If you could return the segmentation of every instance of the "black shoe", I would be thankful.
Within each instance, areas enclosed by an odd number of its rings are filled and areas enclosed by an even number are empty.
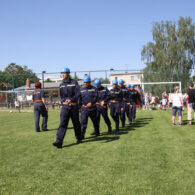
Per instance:
[[[40,132],[40,130],[39,130],[35,132]]]
[[[109,127],[108,129],[108,133],[111,133],[112,131],[112,127]]]
[[[100,133],[95,133],[95,136],[100,136]]]
[[[82,143],[82,140],[78,140],[77,139],[76,144],[78,144]]]
[[[85,139],[85,135],[83,133],[81,136],[81,140]]]
[[[90,134],[91,135],[95,135],[96,134],[95,131]]]
[[[42,131],[48,131],[48,129],[42,129]]]
[[[58,142],[54,142],[53,145],[54,146],[58,148],[62,148],[62,143]]]

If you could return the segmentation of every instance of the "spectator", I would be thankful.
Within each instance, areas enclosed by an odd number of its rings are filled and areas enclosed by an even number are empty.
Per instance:
[[[191,125],[192,125],[192,112],[195,108],[195,93],[194,84],[192,83],[190,83],[187,91],[188,107],[188,124]]]
[[[179,93],[179,88],[177,85],[174,89],[174,92],[171,97],[172,107],[172,121],[173,125],[176,125],[175,121],[176,113],[178,113],[179,125],[180,127],[182,124],[182,112],[183,102],[183,98],[182,94]]]
[[[162,95],[162,104],[163,110],[166,110],[167,100],[167,94],[165,90]]]
[[[18,110],[20,114],[20,104],[19,100],[15,99],[15,108],[18,109]]]

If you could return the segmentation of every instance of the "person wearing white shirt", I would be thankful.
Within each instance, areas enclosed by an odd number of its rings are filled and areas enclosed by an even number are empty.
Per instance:
[[[176,125],[175,121],[176,113],[178,113],[179,125],[180,127],[182,124],[182,113],[183,101],[183,97],[181,93],[179,93],[179,87],[177,86],[173,89],[175,90],[173,94],[171,95],[172,109],[172,121],[173,125]]]
[[[20,111],[20,104],[19,100],[15,99],[15,108],[18,109],[19,113]]]

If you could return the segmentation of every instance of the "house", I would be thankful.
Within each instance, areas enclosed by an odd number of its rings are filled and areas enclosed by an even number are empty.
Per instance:
[[[138,72],[135,72],[131,73],[124,73],[114,74],[110,74],[110,83],[111,85],[113,80],[117,80],[120,81],[118,80],[123,79],[125,82],[125,84],[131,84],[140,85],[142,83],[143,79],[143,73]]]

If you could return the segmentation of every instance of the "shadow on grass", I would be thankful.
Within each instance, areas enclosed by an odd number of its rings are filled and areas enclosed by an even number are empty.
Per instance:
[[[42,132],[46,132],[50,131],[59,130],[57,128],[55,129],[49,129],[46,131],[39,131]]]
[[[111,136],[105,136],[101,135],[97,137],[93,136],[95,137],[90,137],[83,140],[83,143],[91,142],[98,141],[104,141],[104,143],[110,142],[114,141],[119,140],[120,136],[113,136],[115,137]]]
[[[182,123],[184,125],[188,125],[189,127],[188,123],[190,122],[187,120],[183,120]],[[192,120],[192,125],[195,125],[195,122],[193,121]]]
[[[140,127],[142,127],[148,124],[154,118],[148,117],[149,118],[144,117],[146,118],[140,118],[135,120],[135,122],[130,125],[126,125],[126,127],[124,128],[119,129],[119,131],[117,131],[113,130],[113,131],[109,133],[110,132],[104,132],[99,135],[101,136],[91,136],[84,139],[81,144],[87,143],[89,142],[100,141],[104,141],[102,142],[106,143],[118,140],[120,139],[120,135],[127,134],[128,134],[129,131],[133,131]],[[73,143],[68,145],[63,146],[63,148],[68,147],[74,146],[79,144]]]
[[[114,141],[119,140],[120,137],[119,136],[111,137],[107,137],[109,136],[102,137],[101,135],[97,137],[96,136],[85,138],[87,139],[82,140],[82,143],[79,143],[82,144],[84,144],[88,142],[100,141],[104,141],[104,143],[106,143]],[[70,147],[73,146],[78,145],[80,145],[76,143],[72,143],[72,144],[62,146],[62,148]]]
[[[46,131],[40,131],[43,132],[53,131],[56,130],[57,132],[58,128],[54,128],[56,129],[49,129]],[[71,129],[75,129],[73,127],[69,127],[68,129],[67,127],[67,130]]]
[[[188,124],[188,120],[183,120],[183,125],[187,125]]]

